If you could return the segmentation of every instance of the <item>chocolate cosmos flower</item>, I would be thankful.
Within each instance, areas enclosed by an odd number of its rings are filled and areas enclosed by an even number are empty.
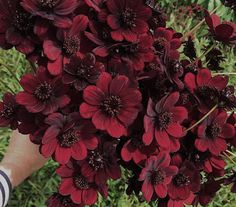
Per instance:
[[[80,106],[80,112],[82,117],[87,118],[92,118],[92,121],[96,128],[101,130],[105,130],[113,137],[118,138],[123,135],[127,134],[127,127],[133,123],[137,116],[140,109],[141,100],[141,96],[140,92],[136,89],[130,87],[129,79],[125,76],[119,75],[112,79],[111,75],[107,73],[103,72],[100,76],[97,82],[96,86],[88,86],[84,91],[83,95],[85,103]]]
[[[24,91],[17,94],[16,99],[17,103],[21,105],[25,106],[28,111],[34,113],[38,113],[40,112],[46,115],[54,112],[60,108],[64,107],[70,102],[70,98],[65,94],[65,87],[62,85],[60,77],[53,77],[49,75],[45,68],[39,68],[36,75],[28,74],[23,76],[20,82],[21,86],[23,87]]]
[[[154,190],[157,196],[161,198],[165,198],[167,195],[167,185],[171,182],[172,176],[176,175],[179,169],[175,166],[170,166],[170,156],[166,153],[161,152],[156,156],[152,156],[146,161],[146,165],[143,169],[140,175],[139,180],[144,182],[142,186],[142,190],[144,197],[149,203],[151,199],[154,192]]]

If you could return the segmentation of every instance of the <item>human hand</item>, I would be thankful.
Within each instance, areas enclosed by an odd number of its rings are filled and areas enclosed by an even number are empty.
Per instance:
[[[0,170],[4,170],[4,172],[6,172],[10,179],[13,187],[14,187],[20,184],[20,183],[34,172],[41,168],[46,162],[47,161],[39,152],[39,146],[36,145],[31,142],[28,136],[20,134],[18,131],[14,131],[11,138],[5,155],[1,163],[0,164]]]

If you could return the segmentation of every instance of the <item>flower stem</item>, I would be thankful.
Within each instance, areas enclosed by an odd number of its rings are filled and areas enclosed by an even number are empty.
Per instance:
[[[12,88],[11,89],[7,83],[6,83],[1,79],[0,78],[0,83],[6,88],[14,94],[15,94],[14,90]]]
[[[236,163],[226,152],[222,152],[223,157],[224,156],[231,162],[236,166]]]
[[[197,126],[201,123],[212,113],[213,113],[218,106],[218,104],[216,104],[211,110],[198,121],[190,127],[188,129],[187,128],[185,132],[187,132],[191,130]]]
[[[227,153],[235,157],[236,159],[236,154],[235,154],[229,150],[226,150]]]
[[[36,73],[36,67],[34,63],[30,61],[29,62],[29,63],[31,67],[32,72],[35,73]]]
[[[236,75],[236,73],[232,72],[234,73],[228,73],[224,72],[226,73],[213,73],[213,75]]]
[[[218,43],[216,43],[212,45],[207,51],[200,55],[201,56],[197,59],[201,60],[202,58],[207,56],[212,50],[213,49],[217,46]]]

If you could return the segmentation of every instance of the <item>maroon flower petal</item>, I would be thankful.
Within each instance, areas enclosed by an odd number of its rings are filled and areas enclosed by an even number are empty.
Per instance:
[[[155,130],[155,137],[158,144],[165,149],[169,149],[170,145],[170,140],[168,135],[165,130],[161,131],[157,130]]]
[[[167,195],[167,186],[165,185],[159,184],[161,185],[155,185],[155,187],[154,188],[157,195],[158,196],[161,198],[165,198]]]
[[[174,137],[182,137],[184,135],[183,131],[183,127],[178,123],[173,123],[171,124],[170,124],[166,130],[168,133],[169,134]]]
[[[60,186],[59,191],[61,195],[68,195],[73,192],[71,192],[71,187],[74,186],[73,181],[71,178],[66,178],[64,179],[63,179]]]
[[[63,148],[59,146],[56,148],[55,157],[56,161],[63,165],[63,164],[67,164],[69,162],[71,155],[71,149],[69,148]]]
[[[210,81],[212,76],[211,75],[211,71],[207,69],[202,69],[198,72],[197,77],[197,82],[198,86],[204,86],[208,85]]]
[[[89,86],[84,90],[83,95],[84,100],[87,102],[87,103],[92,105],[93,106],[100,106],[100,105],[102,101],[103,99],[104,101],[105,95],[102,90],[98,87],[94,86]]]
[[[144,197],[147,202],[150,202],[154,191],[152,185],[145,180],[142,186],[142,190],[143,194]]]
[[[87,150],[84,144],[80,141],[74,145],[71,150],[71,154],[74,159],[78,160],[82,160],[86,158],[87,156]]]
[[[74,203],[81,204],[82,200],[82,191],[80,190],[76,190],[78,191],[74,191],[71,195],[71,198]]]
[[[82,195],[82,202],[87,205],[93,205],[97,200],[97,192],[93,189],[89,189],[87,190],[83,190]]]

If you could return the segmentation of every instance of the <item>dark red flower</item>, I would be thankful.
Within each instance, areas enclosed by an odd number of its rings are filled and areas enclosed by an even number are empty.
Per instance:
[[[33,113],[37,113],[41,112],[46,115],[54,112],[61,108],[65,107],[70,101],[70,99],[65,93],[66,88],[62,85],[61,80],[59,77],[54,78],[48,74],[45,68],[38,68],[36,75],[28,74],[23,76],[20,82],[21,86],[23,87],[24,91],[17,94],[16,96],[16,100],[18,104],[25,106],[28,111]]]
[[[53,75],[57,75],[61,74],[63,66],[67,63],[69,62],[69,58],[73,55],[79,54],[81,41],[81,33],[84,32],[87,27],[89,21],[87,17],[83,15],[79,15],[79,16],[74,17],[72,24],[73,25],[69,28],[71,29],[65,30],[59,29],[57,32],[56,39],[50,40],[45,40],[43,44],[43,50],[46,56],[49,60],[47,67],[48,67],[49,72]]]
[[[212,77],[211,72],[209,69],[200,69],[196,75],[190,72],[185,75],[184,80],[186,86],[193,95],[199,100],[199,105],[200,103],[199,109],[202,113],[206,113],[207,112],[215,105],[221,101],[219,98],[219,93],[225,89],[228,83],[229,78],[227,76],[223,76],[219,75]]]
[[[155,190],[155,194],[160,198],[165,198],[167,195],[167,186],[171,181],[172,177],[177,174],[178,170],[179,169],[175,166],[170,166],[170,156],[166,153],[161,152],[156,156],[151,156],[146,162],[145,168],[143,168],[139,178],[140,181],[143,181],[142,190],[143,195],[147,202],[150,202],[154,192]]]
[[[55,160],[61,164],[67,164],[71,157],[77,160],[84,160],[87,156],[87,149],[93,150],[97,147],[98,141],[94,134],[95,134],[96,130],[90,122],[85,123],[80,120],[79,113],[73,113],[67,116],[63,116],[62,114],[58,113],[53,113],[46,118],[45,123],[49,125],[49,127],[46,131],[42,139],[41,153],[46,157],[50,157],[50,156],[54,155]]]
[[[75,204],[70,198],[69,196],[63,196],[58,193],[54,193],[47,201],[46,203],[47,207],[83,207],[84,205],[79,204]]]
[[[121,41],[126,40],[132,42],[137,41],[138,37],[139,34],[143,34],[147,32],[148,30],[148,26],[147,21],[151,16],[152,13],[150,8],[149,8],[144,5],[142,0],[110,0],[106,2],[106,4],[108,9],[108,13],[106,18],[105,18],[101,20],[106,20],[108,24],[111,28],[113,30],[111,33],[112,38],[117,41]]]
[[[94,54],[100,57],[105,57],[109,56],[109,49],[115,42],[111,37],[111,30],[107,24],[99,22],[94,21],[90,21],[89,26],[91,32],[89,32],[85,31],[85,36],[96,45],[93,51]]]
[[[177,151],[180,147],[178,139],[179,138],[184,136],[183,127],[181,124],[184,120],[188,118],[188,113],[185,107],[179,106],[175,106],[179,99],[179,92],[175,92],[163,98],[156,104],[150,99],[148,105],[147,111],[147,115],[145,115],[144,120],[145,133],[143,136],[143,142],[147,145],[149,145],[155,137],[157,142],[160,147],[166,150],[173,151]]]
[[[198,137],[195,141],[195,145],[198,150],[204,152],[208,150],[213,154],[218,156],[221,152],[226,150],[227,148],[227,144],[225,139],[234,137],[235,132],[234,128],[231,124],[227,123],[226,124],[227,117],[227,113],[224,111],[221,112],[217,110],[215,110],[212,114],[207,117],[198,128]]]
[[[140,109],[141,99],[141,93],[136,89],[130,87],[130,83],[129,79],[125,76],[119,75],[112,79],[111,75],[107,73],[103,72],[100,76],[97,82],[96,86],[88,86],[84,91],[83,95],[85,102],[80,107],[80,112],[83,118],[92,118],[92,121],[96,128],[101,130],[105,130],[113,137],[119,138],[120,137],[127,134],[127,127],[133,123],[137,116]]]
[[[0,103],[0,127],[6,127],[11,126],[9,127],[13,130],[17,129],[18,125],[18,117],[17,112],[18,114],[18,107],[19,109],[17,102],[16,104],[15,96],[10,93],[5,93],[3,97],[3,101],[1,102]]]
[[[97,201],[98,197],[98,190],[103,196],[107,197],[107,187],[106,185],[102,185],[98,186],[93,182],[93,179],[87,177],[81,174],[79,166],[73,163],[69,163],[66,165],[62,166],[56,170],[58,175],[62,176],[62,180],[59,189],[59,193],[64,196],[70,196],[71,200],[75,203],[78,204],[91,205],[95,203]]]
[[[78,5],[78,1],[76,0],[22,0],[21,4],[24,8],[26,10],[30,13],[35,16],[39,16],[48,20],[52,21],[55,26],[63,28],[68,28],[71,24],[71,20],[69,17],[72,13],[77,7]]]
[[[170,198],[167,203],[167,206],[170,207],[185,207],[186,205],[189,206],[187,205],[192,205],[193,202],[195,198],[195,196],[191,191],[190,194],[188,198],[186,199],[172,199]]]
[[[203,206],[207,206],[212,200],[216,195],[217,191],[219,191],[221,187],[222,181],[223,183],[222,179],[218,180],[211,179],[201,185],[201,189],[199,193],[195,202],[194,202],[197,207],[198,203],[199,203]]]
[[[226,179],[224,183],[225,185],[229,185],[232,184],[231,192],[236,193],[236,172],[234,171],[233,170],[233,174]]]
[[[20,6],[20,0],[14,0],[8,1],[4,0],[0,0],[0,46],[6,49],[8,49],[14,46],[15,46],[17,50],[25,54],[28,54],[34,51],[35,45],[33,31],[34,26],[35,22],[35,18],[33,17]]]
[[[72,84],[79,91],[80,91],[84,90],[87,86],[91,84],[95,84],[101,72],[105,71],[104,65],[101,63],[96,61],[96,57],[91,53],[89,53],[82,57],[76,56],[72,56],[69,63],[65,65],[64,70],[63,76],[62,80],[64,84]]]
[[[113,143],[111,142],[103,142],[105,143],[100,143],[97,149],[88,152],[88,156],[87,156],[86,160],[80,162],[81,169],[81,173],[86,176],[91,177],[93,177],[95,182],[97,185],[104,184],[106,183],[108,179],[113,178],[111,179],[116,180],[121,177],[121,170],[118,164],[118,160],[116,154],[116,149]]]
[[[207,13],[205,19],[211,33],[215,39],[221,42],[226,43],[232,43],[232,44],[236,43],[236,24],[232,22],[221,22],[221,20],[219,16],[215,14],[210,15],[207,11]]]
[[[192,160],[195,165],[197,169],[202,170],[203,170],[208,173],[211,173],[215,171],[220,171],[224,169],[226,165],[225,161],[221,158],[223,157],[213,155],[209,152],[201,152],[197,151],[199,152],[194,152],[192,155]]]
[[[173,177],[172,181],[168,186],[168,194],[171,200],[178,201],[183,201],[192,197],[193,193],[199,192],[200,188],[200,175],[199,171],[195,168],[193,164],[187,161],[183,163],[172,163],[174,164],[178,164],[179,170],[178,174]]]
[[[149,35],[141,35],[143,36],[139,36],[139,38],[136,42],[130,43],[124,43],[116,44],[110,47],[110,55],[115,59],[119,60],[121,62],[125,61],[123,62],[130,64],[133,69],[137,71],[140,71],[144,69],[145,63],[152,61],[154,57],[154,53],[152,48],[153,42],[153,38]]]
[[[175,60],[179,59],[180,55],[180,53],[176,50],[179,49],[181,46],[181,39],[182,35],[178,33],[176,33],[173,29],[169,28],[160,27],[156,29],[154,34],[155,40],[154,46],[156,50],[157,54],[158,54],[163,57],[164,57],[164,61],[167,58],[171,60]]]

